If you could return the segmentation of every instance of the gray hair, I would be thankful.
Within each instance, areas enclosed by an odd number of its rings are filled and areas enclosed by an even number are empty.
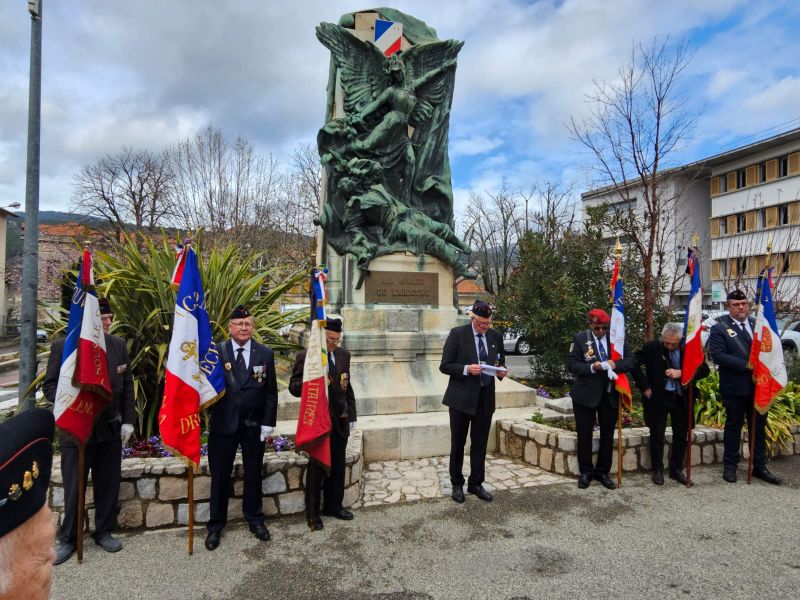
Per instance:
[[[665,336],[676,335],[680,338],[683,334],[683,324],[678,323],[674,322],[667,322],[662,329],[661,336],[662,340]]]

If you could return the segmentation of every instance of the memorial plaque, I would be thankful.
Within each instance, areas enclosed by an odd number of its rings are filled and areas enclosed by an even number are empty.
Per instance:
[[[369,304],[423,304],[438,305],[438,273],[412,272],[371,271],[365,281],[365,301]]]

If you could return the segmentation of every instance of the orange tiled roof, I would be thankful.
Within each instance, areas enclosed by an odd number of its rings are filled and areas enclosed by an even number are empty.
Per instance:
[[[457,285],[457,289],[458,293],[465,294],[478,294],[485,293],[485,289],[484,289],[477,284],[475,280],[469,280],[465,279],[460,281]]]

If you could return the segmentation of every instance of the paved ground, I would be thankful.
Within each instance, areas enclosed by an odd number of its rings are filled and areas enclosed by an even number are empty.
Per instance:
[[[186,556],[186,531],[171,531],[129,536],[121,553],[109,556],[89,542],[82,566],[73,559],[56,568],[52,598],[166,598],[378,600],[585,598],[797,598],[800,590],[800,545],[798,541],[800,506],[800,457],[779,459],[770,467],[787,480],[783,487],[723,483],[718,466],[694,469],[695,487],[690,491],[670,481],[663,487],[653,486],[646,475],[627,476],[622,489],[610,493],[596,484],[580,491],[574,482],[496,492],[495,502],[486,505],[470,495],[463,506],[443,498],[357,509],[355,521],[344,523],[326,518],[324,532],[308,533],[300,516],[269,521],[274,540],[260,544],[240,524],[227,531],[220,548],[211,554],[203,548],[203,532],[197,529],[195,556]]]

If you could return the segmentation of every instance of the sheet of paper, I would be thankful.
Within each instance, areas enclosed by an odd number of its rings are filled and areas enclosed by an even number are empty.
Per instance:
[[[481,364],[481,371],[482,373],[494,376],[498,374],[498,373],[503,374],[507,373],[507,368],[502,366],[495,366],[487,364]]]

